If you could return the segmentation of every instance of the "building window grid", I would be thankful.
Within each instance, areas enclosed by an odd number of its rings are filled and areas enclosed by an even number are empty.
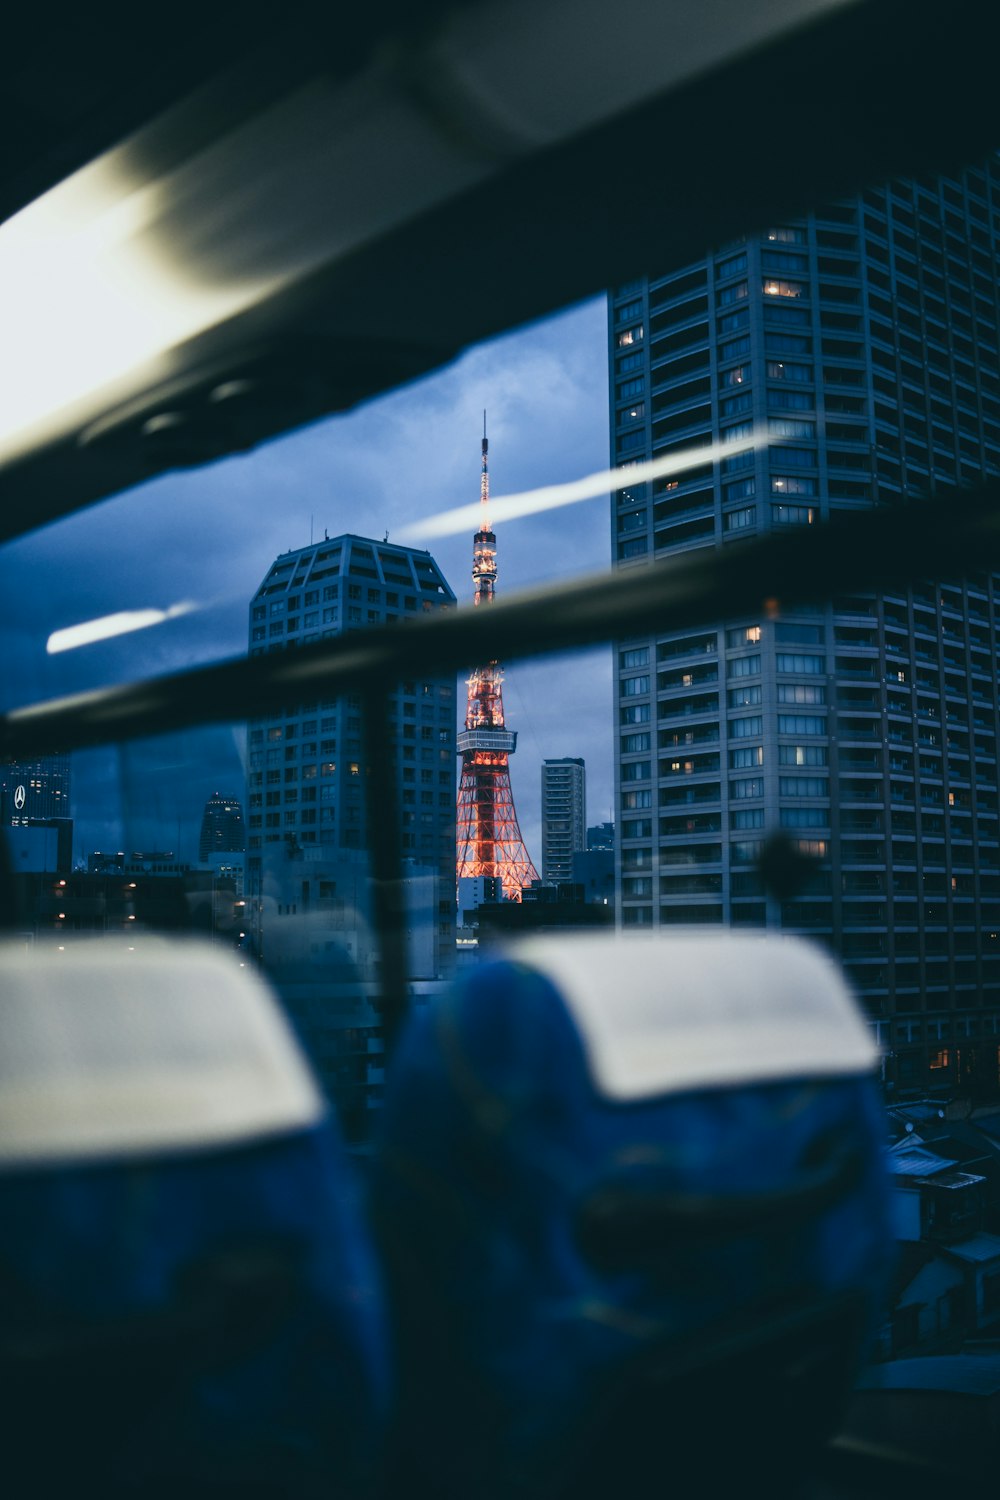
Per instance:
[[[808,667],[808,670],[811,670],[811,667]],[[750,794],[753,795],[753,793]]]

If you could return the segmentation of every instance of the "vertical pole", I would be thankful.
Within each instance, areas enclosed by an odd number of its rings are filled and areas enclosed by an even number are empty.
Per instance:
[[[380,993],[386,1055],[389,1059],[407,1011],[407,954],[405,897],[402,878],[401,824],[395,758],[392,749],[386,690],[381,684],[371,688],[363,700],[366,773],[365,798],[373,918],[380,955]]]

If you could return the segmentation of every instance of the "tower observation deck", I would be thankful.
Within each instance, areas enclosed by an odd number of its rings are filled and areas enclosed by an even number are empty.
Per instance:
[[[464,730],[457,736],[457,749],[462,758],[461,777],[457,802],[457,878],[487,876],[501,879],[505,899],[520,901],[523,887],[539,877],[522,839],[510,784],[509,757],[516,749],[516,733],[506,726],[502,697],[502,672],[497,660],[475,669],[468,680],[468,703]],[[490,529],[488,511],[489,494],[488,449],[484,418],[481,483],[481,526],[475,535],[472,575],[476,608],[490,604],[494,598],[497,573],[495,533]]]

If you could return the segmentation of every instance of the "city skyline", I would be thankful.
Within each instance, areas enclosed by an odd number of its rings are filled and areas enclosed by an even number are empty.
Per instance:
[[[479,485],[474,444],[487,406],[494,449],[494,492],[508,492],[565,480],[604,467],[607,387],[602,359],[604,300],[599,299],[471,351],[440,373],[344,416],[323,421],[244,456],[181,475],[170,475],[6,547],[5,581],[10,601],[2,707],[213,660],[245,650],[245,604],[272,557],[323,536],[349,530],[390,537],[415,519],[474,499]],[[165,741],[74,755],[78,855],[96,847],[139,848],[165,844],[194,859],[203,805],[220,784],[241,785],[241,727],[235,724]],[[508,711],[519,727],[519,755],[511,762],[514,791],[528,848],[540,849],[539,765],[546,757],[583,753],[589,761],[594,815],[611,815],[610,655],[604,647],[572,661],[521,663],[508,680]],[[606,502],[597,499],[557,518],[540,515],[499,528],[501,589],[507,594],[554,578],[607,567],[609,550]],[[187,599],[201,606],[158,627],[54,656],[44,652],[49,631],[127,608],[165,607]],[[462,604],[470,606],[468,541],[464,535],[427,544]],[[123,822],[119,810],[126,801],[132,814]]]

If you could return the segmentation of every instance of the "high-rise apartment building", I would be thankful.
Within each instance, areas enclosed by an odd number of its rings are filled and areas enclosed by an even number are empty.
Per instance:
[[[557,883],[573,881],[573,854],[586,849],[586,792],[585,763],[582,758],[564,757],[544,760],[541,769],[542,871],[543,880]]]
[[[255,721],[248,728],[247,841],[251,887],[268,845],[282,845],[286,851],[362,852],[365,847],[364,751],[360,699],[348,697],[304,703],[282,715]],[[277,557],[249,604],[249,654],[294,648],[323,638],[453,605],[455,596],[429,553],[346,534]],[[390,702],[390,727],[397,766],[403,858],[437,875],[440,885],[437,929],[443,954],[454,945],[455,681],[436,677],[400,683]]]
[[[321,1079],[338,1103],[344,1128],[352,1139],[366,1135],[366,1118],[381,1094],[381,1019],[376,1010],[379,953],[373,929],[366,845],[366,766],[361,700],[350,696],[309,701],[247,725],[247,892],[249,927],[255,945],[307,1044]],[[455,684],[453,676],[400,681],[390,698],[388,726],[396,768],[410,979],[431,982],[454,967],[455,945]],[[455,596],[429,553],[347,534],[278,556],[254,594],[249,610],[249,654],[293,649],[330,637],[453,605]]]
[[[931,579],[904,590],[852,595],[771,617],[733,618],[709,628],[619,642],[617,658],[618,896],[625,926],[698,922],[791,929],[815,935],[842,955],[886,1051],[886,1079],[899,1089],[975,1083],[996,1089],[1000,1054],[1000,851],[996,676],[1000,575],[971,571],[965,580]],[[951,178],[893,182],[804,218],[773,224],[689,266],[613,289],[610,302],[612,453],[616,465],[715,443],[734,444],[734,454],[649,485],[625,486],[613,497],[614,552],[621,567],[688,549],[734,547],[741,538],[814,523],[839,511],[889,504],[1000,471],[1000,364],[998,360],[998,274],[1000,270],[1000,160]],[[764,890],[755,862],[764,836],[783,828],[818,865],[805,893],[784,902]]]

